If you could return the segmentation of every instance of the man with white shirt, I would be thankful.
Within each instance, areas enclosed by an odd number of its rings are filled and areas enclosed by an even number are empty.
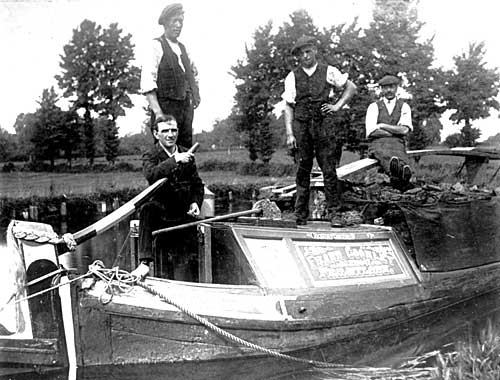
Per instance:
[[[147,265],[154,260],[158,276],[188,281],[197,281],[198,277],[197,260],[197,241],[196,228],[176,230],[173,237],[169,232],[158,236],[155,253],[153,249],[154,244],[152,236],[152,232],[156,230],[193,221],[199,216],[204,194],[204,186],[197,170],[194,155],[185,148],[176,144],[178,133],[177,123],[174,117],[170,115],[164,115],[164,120],[154,124],[152,130],[155,141],[154,145],[143,156],[143,174],[150,185],[163,178],[168,179],[140,209],[139,240],[139,258],[143,269],[148,270]],[[146,274],[139,270],[141,275]]]
[[[407,184],[411,178],[412,174],[409,157],[406,152],[406,137],[413,128],[412,123],[411,110],[408,104],[396,97],[397,92],[400,81],[398,77],[391,75],[386,75],[379,82],[382,94],[382,99],[369,105],[366,116],[366,135],[369,141],[369,147],[368,152],[370,157],[377,159],[385,172],[391,176],[391,182],[398,186]]]
[[[336,172],[336,148],[335,130],[329,117],[346,105],[356,91],[356,87],[348,78],[348,74],[342,73],[335,67],[318,62],[317,55],[316,38],[305,36],[298,39],[292,50],[292,54],[298,57],[299,67],[288,74],[285,80],[285,89],[282,97],[285,102],[284,115],[287,138],[287,144],[290,149],[296,149],[297,160],[295,216],[297,225],[306,225],[309,214],[310,178],[314,156],[323,172],[326,205],[328,214],[332,227],[341,227],[345,226],[340,212],[341,206],[341,199]],[[328,96],[334,87],[342,90],[342,95],[334,104]]]
[[[166,114],[173,115],[177,121],[179,129],[178,144],[185,147],[192,147],[192,126],[194,110],[200,104],[200,98],[197,80],[197,71],[184,46],[178,39],[183,27],[184,17],[183,6],[178,3],[173,3],[164,8],[157,22],[164,27],[164,32],[162,36],[153,40],[149,52],[145,57],[142,68],[141,77],[141,92],[145,95],[152,113],[152,125],[158,120],[162,121]]]

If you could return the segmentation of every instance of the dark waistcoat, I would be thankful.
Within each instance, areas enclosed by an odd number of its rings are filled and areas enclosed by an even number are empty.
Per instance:
[[[294,117],[298,120],[306,121],[312,119],[322,119],[323,117],[320,110],[322,104],[328,101],[328,96],[332,87],[326,80],[327,68],[326,64],[318,64],[316,71],[310,76],[307,75],[302,68],[294,69],[296,93]]]
[[[198,97],[198,89],[195,81],[190,62],[187,55],[186,50],[183,44],[179,42],[181,53],[181,60],[184,66],[185,72],[179,64],[177,56],[173,51],[164,36],[157,39],[161,43],[163,51],[163,55],[158,68],[157,83],[157,94],[159,102],[166,100],[181,100],[185,99],[188,93],[192,93],[194,97]]]
[[[394,108],[392,114],[389,114],[387,108],[385,104],[382,100],[377,101],[378,113],[377,124],[382,123],[393,125],[397,125],[400,119],[401,115],[402,106],[404,103],[404,101],[400,99],[396,99],[396,103]]]

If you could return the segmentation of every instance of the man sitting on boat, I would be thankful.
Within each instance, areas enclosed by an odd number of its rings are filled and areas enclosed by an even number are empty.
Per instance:
[[[176,230],[174,234],[166,233],[153,240],[152,232],[159,229],[190,222],[199,216],[204,194],[204,185],[198,173],[195,161],[194,154],[184,147],[177,145],[178,130],[177,123],[174,117],[167,114],[162,122],[152,124],[151,130],[155,140],[154,146],[143,155],[143,173],[150,185],[162,178],[168,179],[141,209],[140,214],[139,237],[139,259],[141,263],[134,274],[143,275],[148,273],[150,263],[155,261],[156,276],[185,281],[198,281],[197,242],[196,228]]]
[[[369,141],[369,156],[378,160],[383,169],[391,178],[391,183],[398,187],[407,185],[412,175],[412,171],[409,158],[406,152],[406,139],[408,134],[413,128],[411,114],[411,110],[408,104],[396,96],[400,81],[398,77],[391,75],[386,75],[379,82],[383,98],[370,104],[367,110],[366,117],[366,135]]]

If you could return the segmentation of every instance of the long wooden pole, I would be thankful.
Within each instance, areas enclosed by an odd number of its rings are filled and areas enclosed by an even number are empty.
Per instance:
[[[254,214],[258,214],[262,213],[262,209],[252,209],[228,214],[209,218],[179,225],[173,226],[158,230],[152,232],[152,235],[155,236],[159,234],[176,230],[191,227],[203,223],[219,221],[237,217],[242,216]]]
[[[115,225],[141,207],[144,203],[166,180],[166,178],[162,178],[144,190],[132,199],[108,215],[89,226],[73,234],[73,236],[77,244],[79,244],[105,231]]]

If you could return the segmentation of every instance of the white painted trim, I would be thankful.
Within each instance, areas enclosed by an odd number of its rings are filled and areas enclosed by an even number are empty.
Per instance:
[[[61,276],[61,284],[66,284],[59,287],[59,294],[61,301],[61,306],[66,346],[68,357],[69,373],[74,372],[76,377],[77,360],[76,353],[76,346],[73,315],[71,295],[71,288],[69,284],[69,280],[67,276]]]

